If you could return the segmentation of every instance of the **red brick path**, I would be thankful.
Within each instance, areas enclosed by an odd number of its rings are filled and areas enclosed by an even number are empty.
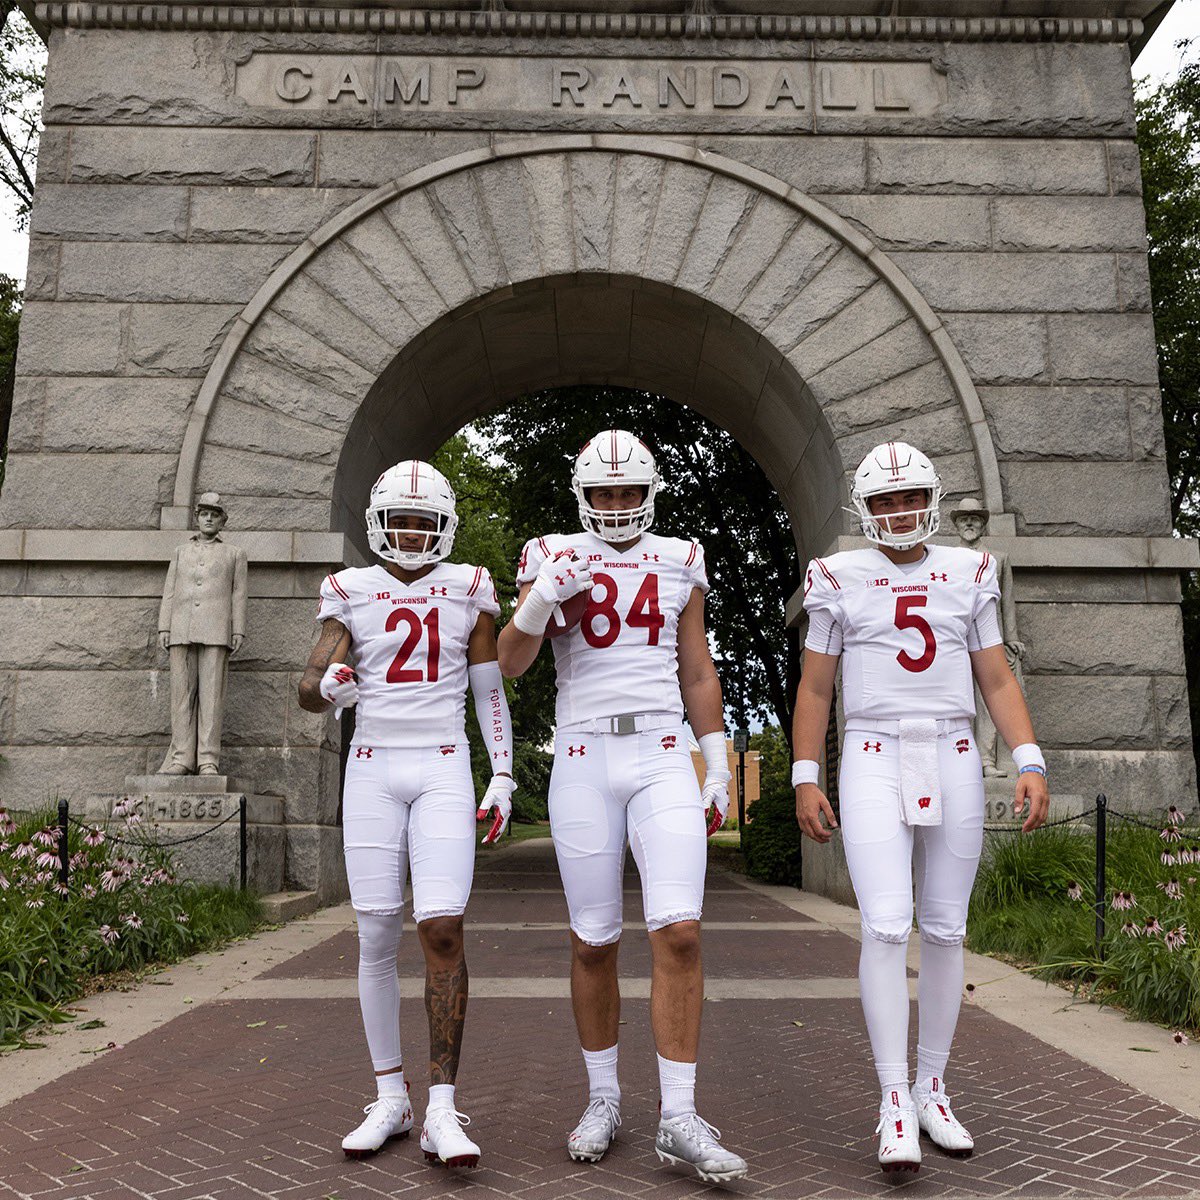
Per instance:
[[[874,1084],[857,1000],[725,1000],[708,1004],[698,1095],[701,1110],[751,1163],[751,1177],[728,1189],[706,1188],[660,1167],[652,1149],[657,1098],[646,1001],[625,1001],[622,1037],[623,1130],[616,1148],[597,1166],[570,1163],[561,1146],[584,1098],[583,1073],[566,1000],[475,999],[469,1016],[458,1098],[485,1153],[480,1170],[460,1176],[426,1166],[413,1137],[362,1163],[344,1159],[338,1144],[373,1094],[355,1000],[304,998],[305,980],[352,979],[356,951],[351,934],[339,935],[262,975],[294,985],[293,999],[230,999],[207,1004],[0,1110],[0,1195],[59,1200],[148,1197],[158,1200],[259,1197],[288,1200],[409,1195],[542,1198],[688,1195],[709,1190],[770,1197],[873,1196],[891,1192],[873,1162]],[[978,1150],[969,1161],[948,1160],[928,1147],[921,1175],[905,1189],[911,1196],[1156,1197],[1200,1195],[1200,1124],[980,1010],[967,1006],[950,1075],[959,1113],[975,1133]],[[715,877],[705,917],[748,926],[706,934],[706,970],[711,979],[772,980],[855,976],[857,944],[723,877]],[[566,974],[565,933],[543,929],[472,932],[469,961],[475,976],[518,979]],[[550,894],[522,893],[518,859],[482,860],[470,917],[478,922],[561,921],[561,900]],[[423,1108],[424,1016],[418,1001],[404,1001],[403,1027],[418,1114]],[[622,973],[642,977],[649,971],[643,933],[631,931],[622,952]],[[400,973],[420,974],[417,940],[406,933]],[[528,876],[533,887],[549,887],[542,849],[517,857],[544,869]],[[795,929],[760,930],[755,923],[781,921]],[[636,893],[626,915],[639,919]]]

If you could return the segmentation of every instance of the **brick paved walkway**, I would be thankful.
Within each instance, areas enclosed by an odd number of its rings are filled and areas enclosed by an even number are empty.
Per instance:
[[[485,1153],[482,1168],[463,1177],[427,1167],[413,1137],[361,1163],[344,1159],[338,1142],[372,1096],[354,991],[355,947],[348,910],[338,910],[322,941],[284,961],[249,961],[229,990],[0,1109],[0,1195],[71,1200],[153,1197],[157,1200],[258,1197],[282,1200],[391,1196],[615,1197],[720,1191],[770,1197],[877,1196],[892,1190],[873,1163],[874,1080],[855,992],[857,946],[852,937],[714,871],[706,907],[705,957],[708,980],[699,1105],[751,1164],[751,1178],[727,1189],[707,1188],[660,1168],[652,1150],[657,1098],[647,1010],[648,955],[641,930],[630,929],[623,952],[623,1136],[601,1165],[572,1164],[561,1146],[582,1102],[583,1077],[567,999],[565,912],[547,843],[530,843],[481,860],[469,920],[472,993],[459,1095]],[[920,1177],[904,1187],[913,1196],[1160,1197],[1200,1195],[1200,1123],[974,1006],[965,1007],[951,1079],[979,1149],[969,1161],[946,1160],[929,1147]],[[425,1032],[417,941],[406,933],[401,965],[405,1038],[418,1114],[424,1103]],[[630,876],[626,918],[640,919],[636,878]],[[0,1073],[22,1069],[19,1057],[0,1060]],[[245,960],[260,942],[234,952]]]

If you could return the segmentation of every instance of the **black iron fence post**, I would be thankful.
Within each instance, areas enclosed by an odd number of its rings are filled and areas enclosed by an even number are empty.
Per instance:
[[[247,801],[244,796],[240,799],[239,810],[239,844],[240,888],[243,891],[247,889],[247,843],[248,839],[247,816]]]
[[[1096,948],[1098,958],[1103,961],[1105,952],[1106,870],[1107,799],[1105,794],[1098,794],[1096,806],[1095,876]]]
[[[58,835],[59,877],[60,883],[65,886],[69,884],[69,870],[70,860],[68,842],[69,810],[69,802],[61,799],[58,803]]]

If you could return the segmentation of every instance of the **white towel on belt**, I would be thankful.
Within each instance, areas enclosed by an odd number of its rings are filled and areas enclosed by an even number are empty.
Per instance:
[[[926,825],[940,825],[942,821],[942,802],[940,792],[940,775],[938,761],[938,722],[931,719],[903,720],[899,720],[901,816],[908,826]]]

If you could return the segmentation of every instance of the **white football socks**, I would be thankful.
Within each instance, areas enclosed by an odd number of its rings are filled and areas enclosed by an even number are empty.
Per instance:
[[[964,977],[964,957],[962,944],[945,945],[922,940],[918,990],[919,1020],[917,1082],[920,1087],[930,1091],[932,1078],[943,1080],[960,1011]]]
[[[886,1100],[894,1090],[902,1102],[909,1098],[907,1043],[909,1018],[907,967],[907,948],[904,942],[886,942],[871,936],[864,928],[860,958],[859,975],[862,1004],[881,1090]]]
[[[455,1108],[455,1085],[430,1085],[427,1111],[442,1108],[448,1108],[452,1110]]]
[[[618,1044],[611,1047],[597,1051],[582,1050],[589,1083],[589,1099],[607,1098],[618,1104],[621,1096],[618,1079]]]
[[[378,1094],[380,1098],[393,1098],[404,1099],[407,1094],[406,1083],[402,1069],[377,1076]]]
[[[366,1039],[374,1070],[385,1071],[400,1065],[402,1060],[399,1024],[400,990],[397,974],[397,956],[401,935],[403,918],[401,914],[387,915],[357,913],[359,949],[358,976],[358,991]]]
[[[696,1064],[669,1060],[657,1055],[659,1072],[662,1113],[663,1118],[675,1117],[695,1112],[694,1096],[696,1075]]]

